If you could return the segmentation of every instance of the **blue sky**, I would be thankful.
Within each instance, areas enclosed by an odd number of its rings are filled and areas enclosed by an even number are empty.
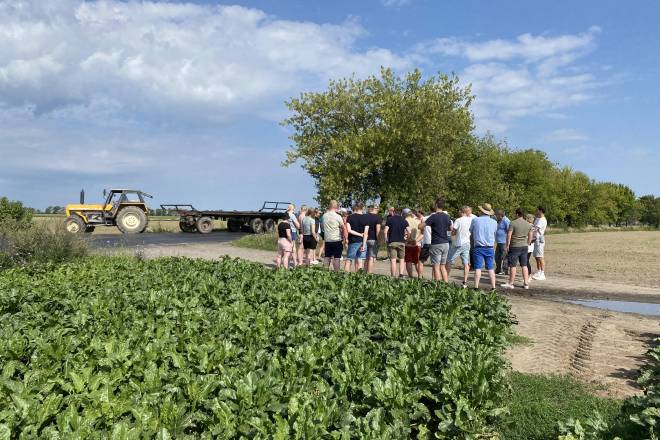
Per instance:
[[[345,1],[142,2],[58,0],[50,1],[0,0],[0,193],[39,208],[76,200],[79,189],[86,188],[89,199],[96,199],[104,187],[127,186],[140,188],[155,195],[154,203],[191,202],[201,208],[245,209],[258,207],[264,199],[311,202],[315,194],[313,183],[299,167],[282,168],[280,164],[289,145],[287,130],[277,123],[287,116],[283,101],[306,90],[322,90],[329,79],[355,74],[358,78],[377,72],[382,64],[402,73],[417,67],[427,74],[456,72],[465,84],[471,83],[477,99],[473,108],[478,132],[490,132],[515,148],[543,148],[553,161],[588,173],[592,178],[626,183],[639,194],[660,194],[660,180],[656,176],[660,163],[660,55],[660,31],[655,22],[660,13],[660,3],[651,0],[628,3],[604,0],[575,2],[383,0]]]

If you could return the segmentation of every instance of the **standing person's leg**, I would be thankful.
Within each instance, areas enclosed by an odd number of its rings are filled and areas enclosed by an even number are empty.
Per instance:
[[[405,267],[409,278],[413,278],[413,251],[411,246],[407,245],[405,246],[404,257]]]
[[[439,244],[432,244],[430,247],[430,256],[432,267],[432,277],[434,281],[438,281],[442,279],[442,273],[440,267],[442,263],[442,252]]]
[[[484,258],[485,266],[488,272],[490,280],[492,290],[496,290],[496,277],[494,267],[494,250],[491,246],[485,249]]]
[[[447,259],[449,251],[449,245],[450,244],[446,243],[440,245],[441,254],[440,269],[442,279],[444,282],[448,282],[448,274],[446,269]]]
[[[463,275],[463,288],[467,287],[470,265],[469,267],[470,257],[470,246],[466,244],[461,247],[460,254],[464,272]]]
[[[534,251],[533,253],[535,258],[538,271],[532,278],[536,280],[545,280],[545,275],[544,252],[544,248],[545,242],[539,244],[538,239],[534,246]]]
[[[397,270],[396,255],[397,257],[396,249],[394,248],[392,243],[391,243],[387,245],[388,255],[390,262],[390,273],[392,277],[398,277]]]
[[[527,264],[526,266],[530,275],[532,274],[531,261],[532,256],[532,252],[528,252],[527,255]]]
[[[415,263],[414,263],[418,278],[423,278],[423,265],[420,259],[421,253],[421,248],[420,246],[416,246],[416,258]]]
[[[447,272],[447,277],[449,277],[453,265],[457,256],[457,255],[459,248],[453,245],[450,245],[449,256],[448,254],[447,261],[445,266],[446,274]]]
[[[472,254],[474,262],[473,266],[475,270],[475,278],[474,285],[475,289],[479,289],[480,280],[481,276],[482,268],[484,264],[484,257],[482,253],[482,247],[474,247]]]
[[[521,259],[520,263],[523,276],[523,287],[526,289],[530,288],[529,287],[529,272],[528,268],[529,262],[527,258],[527,254],[526,249],[523,249],[522,252]]]
[[[495,259],[495,263],[496,267],[495,270],[498,275],[502,272],[502,263],[504,251],[504,245],[500,243],[496,243]]]
[[[284,255],[284,250],[281,242],[278,238],[277,248],[278,246],[275,263],[277,268],[281,267],[283,263],[282,259]]]

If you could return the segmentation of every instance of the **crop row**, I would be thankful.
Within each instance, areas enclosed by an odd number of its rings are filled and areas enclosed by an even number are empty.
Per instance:
[[[84,262],[45,267],[12,269],[0,273],[0,436],[31,438],[188,438],[431,438],[468,438],[485,433],[493,420],[505,411],[504,400],[508,392],[503,352],[511,314],[505,300],[498,296],[431,282],[395,280],[376,276],[336,274],[315,268],[278,272],[253,263],[227,259],[214,262],[174,258],[146,261],[118,258],[98,258]]]

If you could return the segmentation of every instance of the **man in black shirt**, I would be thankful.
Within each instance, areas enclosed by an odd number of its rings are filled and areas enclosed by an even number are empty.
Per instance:
[[[347,218],[348,240],[348,244],[347,259],[345,265],[345,271],[351,272],[351,262],[353,262],[355,271],[363,269],[363,265],[367,255],[367,241],[369,230],[368,217],[363,214],[364,204],[360,202],[354,208],[353,213]]]
[[[387,217],[385,229],[385,233],[388,245],[388,254],[390,261],[390,269],[392,277],[402,277],[405,270],[405,241],[409,224],[401,215],[401,211],[397,210],[391,215]],[[397,259],[400,265],[397,268]]]
[[[435,213],[427,218],[424,223],[424,227],[428,225],[431,229],[431,242],[430,251],[431,262],[433,266],[433,279],[437,281],[441,280],[448,283],[448,276],[446,268],[447,258],[449,251],[449,238],[448,233],[451,229],[451,219],[447,213],[443,212],[445,205],[444,199],[439,198],[436,200]]]
[[[367,249],[366,272],[369,273],[373,273],[373,272],[379,249],[379,236],[382,223],[382,218],[378,213],[379,207],[371,204],[368,209],[368,213],[366,215],[368,227]]]

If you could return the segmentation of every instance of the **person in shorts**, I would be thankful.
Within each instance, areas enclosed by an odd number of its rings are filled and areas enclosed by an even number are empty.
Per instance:
[[[509,277],[508,282],[500,286],[506,289],[513,289],[518,263],[520,264],[523,274],[523,288],[528,290],[529,286],[528,258],[528,245],[532,242],[533,232],[533,227],[524,217],[524,211],[519,207],[516,211],[516,219],[510,223],[507,235],[506,249],[508,261],[509,273]]]
[[[491,217],[495,215],[492,206],[488,203],[484,203],[484,205],[479,207],[480,215],[472,220],[470,227],[470,231],[473,238],[474,246],[473,250],[475,274],[475,289],[478,289],[480,281],[482,270],[485,267],[488,272],[492,290],[496,290],[496,278],[494,268],[494,256],[495,236],[497,228],[497,222]]]
[[[471,248],[470,243],[471,239],[470,227],[473,220],[471,207],[467,206],[463,206],[459,212],[459,217],[452,223],[452,232],[455,236],[455,242],[450,248],[446,266],[447,274],[449,276],[452,266],[457,258],[460,256],[463,267],[464,274],[462,287],[467,288],[470,266],[470,252]]]
[[[445,207],[445,202],[443,198],[438,198],[435,203],[435,213],[428,217],[423,226],[431,228],[431,243],[429,251],[433,270],[433,280],[448,282],[448,277],[446,267],[447,259],[449,251],[449,237],[448,233],[451,229],[451,220],[448,214],[443,211]]]
[[[293,240],[291,232],[291,227],[289,222],[285,220],[279,223],[277,228],[278,234],[276,265],[277,269],[283,267],[288,270],[289,264],[289,260],[293,251]]]
[[[337,201],[333,200],[330,203],[329,208],[324,214],[322,218],[322,224],[325,244],[324,247],[324,265],[328,268],[331,263],[335,271],[340,271],[340,262],[343,250],[343,237],[344,223],[342,217],[337,213],[338,205]]]
[[[347,218],[348,246],[347,257],[344,270],[348,272],[362,270],[364,269],[364,263],[367,257],[367,243],[369,226],[367,216],[363,214],[364,204],[360,202],[355,206],[352,214]]]
[[[404,209],[403,213],[408,225],[405,247],[405,254],[404,258],[407,273],[410,278],[415,278],[415,272],[417,278],[423,278],[423,266],[420,261],[421,247],[421,242],[423,238],[423,234],[420,229],[421,221],[413,211],[409,209]]]
[[[528,250],[528,260],[527,264],[528,272],[531,276],[532,270],[531,266],[532,256],[534,248],[534,242],[536,238],[535,235],[535,231],[533,225],[535,218],[533,214],[527,214],[526,217],[527,222],[531,224],[532,226],[532,241],[530,245],[529,243]]]
[[[318,264],[316,257],[316,251],[318,240],[315,217],[315,211],[313,208],[309,208],[306,213],[301,222],[303,236],[302,243],[304,251],[304,257],[309,265],[314,265]]]
[[[420,261],[422,265],[426,263],[430,256],[431,234],[431,228],[428,226],[424,226],[423,231],[422,246],[420,254]],[[432,215],[436,208],[432,207],[429,211],[430,213],[427,217],[420,209],[419,213],[420,219],[422,224],[425,224],[425,221]]]
[[[545,234],[547,226],[547,220],[545,216],[545,208],[542,206],[538,206],[536,212],[536,218],[534,224],[536,239],[534,243],[534,250],[533,255],[536,261],[537,271],[532,277],[535,280],[546,280],[545,269],[544,251],[545,243]]]
[[[496,211],[496,219],[498,223],[498,227],[496,235],[495,263],[496,267],[495,269],[496,275],[501,275],[505,273],[507,269],[506,256],[505,248],[506,248],[508,230],[511,222],[504,210],[500,209]]]
[[[299,262],[297,257],[296,244],[298,240],[298,232],[300,228],[300,224],[298,218],[295,214],[295,205],[289,204],[287,208],[287,220],[290,226],[291,230],[291,236],[293,243],[293,247],[292,254],[294,266],[298,266]]]
[[[406,231],[408,224],[398,211],[395,211],[387,217],[386,223],[384,231],[388,245],[388,256],[390,260],[390,272],[393,277],[404,277],[405,265],[405,241]]]
[[[382,218],[378,213],[379,207],[374,205],[369,205],[368,212],[366,215],[368,227],[367,249],[366,272],[369,273],[373,273],[375,262],[377,258],[379,249],[379,239],[382,222]]]

